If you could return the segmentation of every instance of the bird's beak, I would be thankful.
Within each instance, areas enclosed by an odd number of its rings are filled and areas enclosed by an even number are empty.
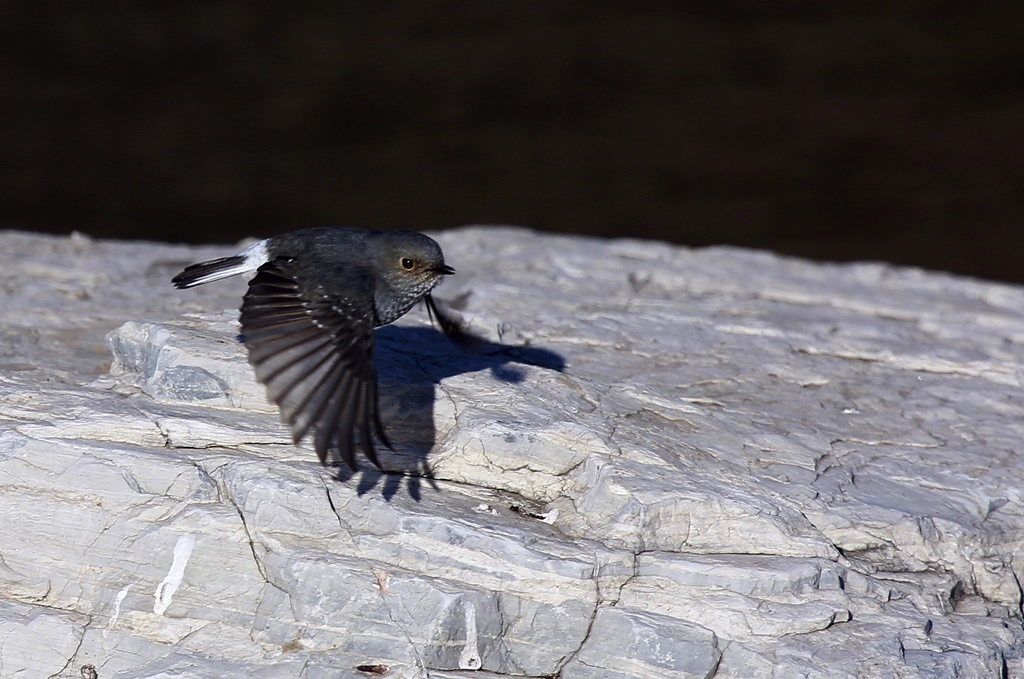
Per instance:
[[[447,265],[443,265],[433,270],[444,275],[451,275],[455,274],[455,269]]]

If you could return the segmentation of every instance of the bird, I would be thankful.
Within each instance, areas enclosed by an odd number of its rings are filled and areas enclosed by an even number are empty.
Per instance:
[[[295,446],[310,434],[320,463],[326,466],[333,449],[353,471],[357,471],[356,447],[380,470],[370,430],[382,445],[392,449],[379,415],[377,378],[374,362],[374,329],[399,319],[421,300],[444,334],[457,343],[469,347],[477,339],[431,297],[431,291],[455,270],[446,264],[439,244],[429,236],[415,231],[382,231],[336,227],[315,227],[288,232],[262,240],[233,256],[192,264],[171,279],[176,288],[185,289],[253,271],[240,310],[241,338],[258,381],[266,387],[269,400],[278,405],[283,423],[289,426]]]

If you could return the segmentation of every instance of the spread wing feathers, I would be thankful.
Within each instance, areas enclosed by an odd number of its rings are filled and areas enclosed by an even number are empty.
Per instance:
[[[296,445],[312,430],[314,446],[321,463],[327,464],[329,452],[335,445],[342,460],[354,471],[356,445],[375,466],[380,467],[372,442],[371,429],[381,443],[391,448],[378,415],[376,374],[373,361],[374,321],[372,278],[354,274],[329,295],[321,289],[308,286],[295,274],[292,259],[278,258],[261,266],[251,281],[241,309],[242,335],[258,380],[267,387],[268,397],[280,408],[282,420],[290,427]]]

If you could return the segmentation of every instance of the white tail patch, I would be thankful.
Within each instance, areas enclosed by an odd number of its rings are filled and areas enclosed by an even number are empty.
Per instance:
[[[267,240],[261,240],[248,248],[235,257],[225,258],[224,263],[202,275],[189,280],[185,287],[191,287],[241,274],[254,272],[268,260],[269,254],[267,248]],[[227,263],[232,260],[237,260],[232,263]],[[210,262],[204,264],[214,264]]]
[[[244,262],[248,270],[254,271],[268,261],[269,257],[267,246],[267,239],[256,242],[240,254],[245,258]]]

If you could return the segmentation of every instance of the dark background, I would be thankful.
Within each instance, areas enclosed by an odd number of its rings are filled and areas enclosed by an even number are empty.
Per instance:
[[[221,242],[322,224],[430,230],[471,223],[514,224],[550,231],[660,239],[691,245],[727,243],[828,260],[879,259],[1005,280],[1024,281],[1024,2],[720,1],[712,2],[488,1],[261,3],[174,0],[170,2],[5,3],[0,12],[0,227],[170,241]]]

